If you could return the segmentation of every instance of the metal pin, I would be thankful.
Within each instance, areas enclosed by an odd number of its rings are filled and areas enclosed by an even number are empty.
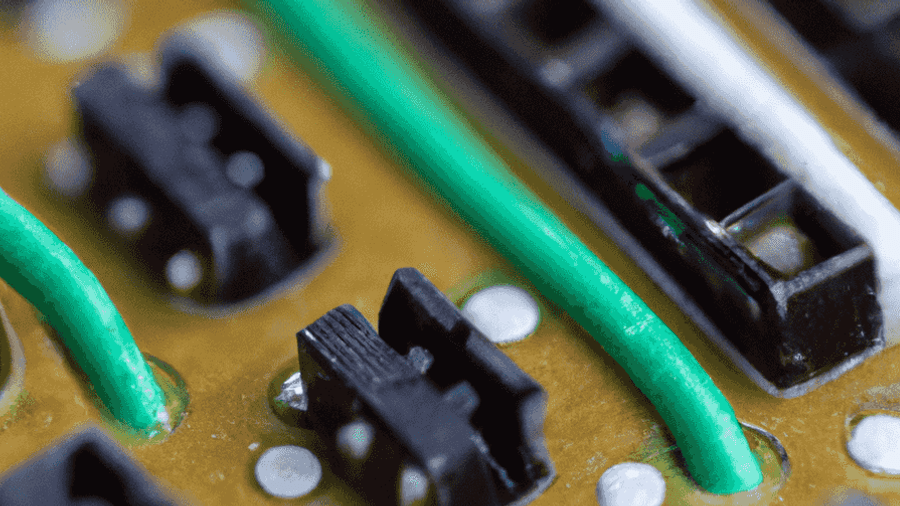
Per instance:
[[[281,388],[281,393],[275,399],[283,402],[292,408],[299,411],[306,411],[308,408],[308,400],[307,389],[300,372],[296,372],[285,381]]]

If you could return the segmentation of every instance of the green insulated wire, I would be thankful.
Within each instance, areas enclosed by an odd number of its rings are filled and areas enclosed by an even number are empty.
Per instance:
[[[395,46],[373,16],[354,3],[325,0],[273,0],[256,4],[297,48],[301,60],[335,89],[391,142],[410,167],[464,219],[523,271],[545,295],[566,310],[628,373],[634,383],[654,404],[676,439],[692,476],[706,490],[723,495],[753,489],[762,482],[762,473],[728,401],[678,338],[628,287],[514,177],[499,158],[429,80],[417,71],[413,63]]]
[[[149,436],[167,426],[168,416],[165,409],[164,395],[118,311],[95,276],[59,238],[34,216],[0,189],[0,277],[38,309],[56,330],[72,357],[87,376],[104,405],[117,420],[135,430]]]

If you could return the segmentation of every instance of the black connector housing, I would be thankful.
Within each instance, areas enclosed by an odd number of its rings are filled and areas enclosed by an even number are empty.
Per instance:
[[[390,487],[383,487],[384,481],[370,479],[373,474],[386,473],[388,482],[402,462],[410,462],[424,471],[433,487],[436,504],[525,505],[539,495],[554,478],[553,466],[543,443],[543,425],[546,396],[542,388],[490,342],[462,316],[458,309],[417,270],[409,268],[396,271],[379,315],[378,334],[357,310],[348,305],[337,307],[297,334],[301,357],[301,374],[310,379],[308,417],[310,426],[333,436],[342,425],[361,418],[373,425],[380,438],[371,464],[364,469],[359,484],[371,504],[397,500]],[[304,370],[304,356],[310,357],[321,369],[311,379],[308,367]],[[366,483],[380,482],[382,486],[366,488]]]
[[[251,299],[303,270],[325,247],[329,233],[320,213],[320,191],[331,169],[304,144],[294,139],[225,71],[185,35],[176,35],[166,40],[161,50],[160,86],[148,88],[135,81],[125,67],[114,64],[98,65],[73,88],[83,142],[89,152],[93,167],[92,181],[78,200],[124,247],[133,250],[137,264],[148,270],[153,279],[183,300],[202,306],[226,305]]]
[[[488,9],[464,0],[401,0],[427,26],[432,37],[469,68],[524,126],[563,163],[562,173],[550,177],[579,184],[587,198],[571,193],[587,211],[751,378],[771,395],[795,397],[845,371],[885,346],[872,251],[858,235],[776,167],[768,157],[736,134],[733,126],[663,70],[654,57],[634,42],[635,37],[604,12],[602,3],[583,0],[506,0]],[[582,12],[578,21],[564,17],[565,12]]]
[[[813,0],[801,3],[788,0],[768,0],[801,37],[830,64],[831,69],[847,82],[852,88],[894,131],[895,139],[900,129],[900,102],[897,84],[900,80],[900,58],[897,53],[895,41],[900,31],[900,5],[896,2],[857,2],[850,0]]]
[[[4,506],[75,506],[92,504],[105,504],[119,506],[170,506],[176,504],[161,491],[142,468],[124,453],[122,449],[99,429],[92,427],[72,434],[0,477],[0,503]]]

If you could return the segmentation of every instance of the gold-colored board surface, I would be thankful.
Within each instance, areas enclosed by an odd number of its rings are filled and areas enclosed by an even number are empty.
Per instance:
[[[325,461],[323,483],[306,498],[290,501],[268,498],[253,478],[253,465],[267,447],[293,443],[319,452],[324,444],[311,433],[286,426],[269,411],[266,397],[271,380],[296,363],[296,332],[338,304],[352,303],[373,323],[393,271],[401,266],[417,267],[445,292],[457,289],[486,271],[510,267],[454,215],[445,210],[325,94],[275,50],[251,91],[334,168],[326,193],[340,241],[332,260],[315,278],[259,305],[219,319],[174,312],[117,253],[117,248],[43,190],[41,159],[48,146],[73,132],[69,85],[92,63],[52,64],[37,61],[12,30],[0,31],[0,160],[0,186],[49,225],[94,271],[122,312],[142,350],[170,364],[185,380],[191,400],[185,421],[164,444],[130,446],[135,458],[182,501],[199,504],[361,504],[364,500],[333,475]],[[900,479],[878,478],[855,466],[845,451],[848,423],[858,412],[900,406],[900,350],[890,349],[837,380],[799,399],[771,399],[736,370],[637,266],[518,160],[498,146],[513,168],[550,207],[659,314],[681,338],[733,404],[740,421],[769,431],[782,443],[790,459],[791,472],[781,489],[763,499],[713,496],[690,490],[670,494],[669,504],[814,504],[841,485],[871,492],[886,500],[900,501]],[[559,477],[535,505],[596,504],[595,486],[604,469],[628,459],[648,459],[669,474],[683,472],[665,451],[648,453],[648,449],[669,447],[660,417],[607,354],[564,315],[547,304],[544,319],[535,336],[502,349],[524,370],[542,384],[550,396],[544,434]],[[0,299],[23,346],[27,362],[24,393],[15,409],[0,420],[0,473],[86,422],[104,423],[33,308],[2,283]],[[797,91],[871,178],[882,183],[893,202],[900,202],[894,154],[866,132],[861,122],[818,88],[815,79],[792,70],[786,55],[742,14],[733,12],[726,19],[784,79],[806,79]],[[106,58],[152,50],[160,34],[208,10],[236,7],[222,2],[180,2],[128,1],[130,25]],[[670,478],[670,487],[691,487],[689,479]],[[724,10],[733,3],[724,0],[716,4]]]

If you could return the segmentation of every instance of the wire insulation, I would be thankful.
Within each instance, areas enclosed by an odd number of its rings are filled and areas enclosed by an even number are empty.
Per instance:
[[[726,494],[753,489],[762,482],[762,473],[728,401],[674,333],[598,258],[512,175],[502,161],[437,89],[398,48],[390,43],[384,27],[377,24],[376,17],[355,3],[326,0],[273,0],[257,5],[298,49],[301,62],[343,95],[346,101],[393,143],[393,148],[446,203],[524,272],[545,295],[563,308],[626,370],[633,381],[653,403],[675,437],[692,476],[706,491]]]
[[[164,395],[120,314],[95,276],[62,241],[39,220],[0,189],[0,277],[40,311],[56,331],[72,357],[87,376],[103,404],[118,421],[148,437],[168,427],[168,417],[165,407]]]

